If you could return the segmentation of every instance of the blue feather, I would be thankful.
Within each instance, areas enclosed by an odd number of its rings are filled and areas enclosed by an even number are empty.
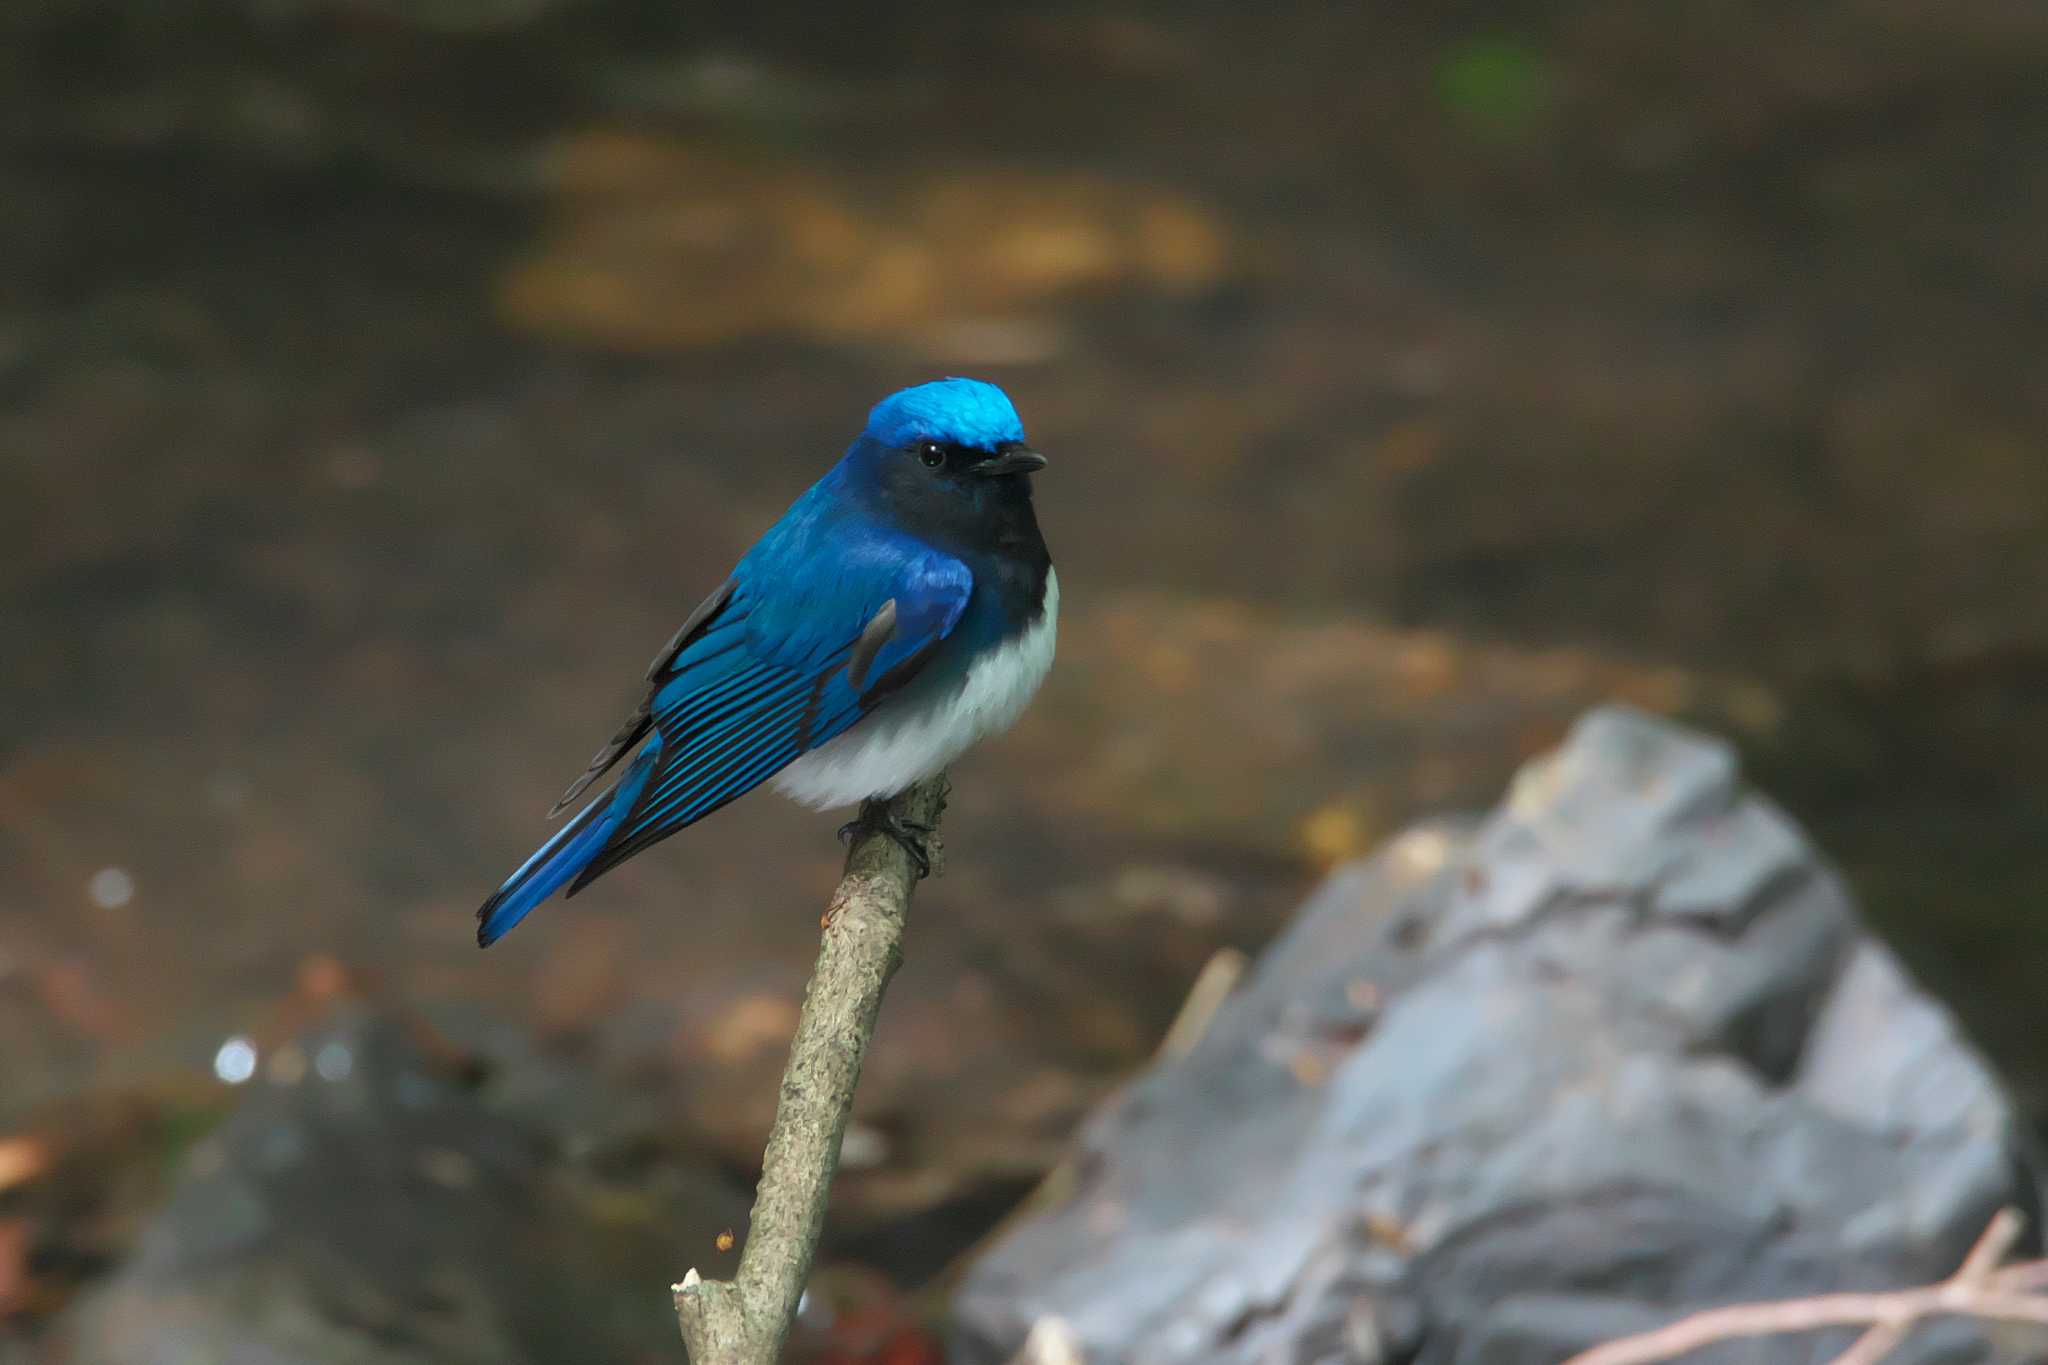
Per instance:
[[[523,863],[479,910],[477,940],[481,948],[494,943],[555,892],[585,870],[609,840],[640,795],[659,760],[661,742],[658,735],[633,761],[617,784],[598,797]]]
[[[727,610],[702,638],[678,652],[668,676],[657,683],[652,707],[664,746],[660,767],[602,848],[575,877],[570,896],[621,861],[686,827],[758,785],[793,760],[847,730],[877,701],[876,681],[917,660],[954,630],[972,593],[973,577],[963,564],[911,539],[835,518],[828,500],[815,496],[833,482],[829,475],[738,565]],[[860,687],[849,676],[848,663],[863,629],[885,603],[896,602],[896,632],[876,654]],[[808,542],[829,535],[836,574],[819,574],[800,558],[817,552]]]
[[[1011,400],[997,385],[965,378],[949,378],[901,390],[878,403],[871,411],[865,433],[884,446],[896,447],[918,436],[935,437],[978,449],[993,449],[1001,443],[1024,441],[1024,428]]]

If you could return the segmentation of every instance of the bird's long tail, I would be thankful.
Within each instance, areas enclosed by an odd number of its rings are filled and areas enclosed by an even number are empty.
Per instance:
[[[478,946],[489,947],[591,863],[601,852],[633,806],[659,759],[660,741],[658,735],[631,763],[619,781],[590,803],[521,865],[478,910]]]

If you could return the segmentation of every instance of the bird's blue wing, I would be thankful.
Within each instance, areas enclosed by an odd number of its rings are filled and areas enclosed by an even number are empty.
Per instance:
[[[620,862],[747,792],[798,757],[846,730],[890,693],[907,683],[957,624],[973,590],[972,573],[959,561],[907,538],[841,535],[820,573],[814,553],[798,560],[794,573],[773,554],[743,560],[721,605],[657,672],[645,710],[660,752],[653,772],[599,854],[576,876],[570,895]]]

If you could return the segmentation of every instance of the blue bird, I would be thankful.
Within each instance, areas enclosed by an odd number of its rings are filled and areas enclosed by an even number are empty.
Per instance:
[[[479,909],[478,945],[490,946],[564,885],[572,896],[605,872],[771,778],[788,796],[817,809],[884,798],[940,771],[980,738],[1011,726],[1034,695],[1053,660],[1059,590],[1033,507],[1030,475],[1047,464],[1029,445],[1011,400],[994,384],[953,377],[903,390],[880,401],[846,454],[760,538],[652,661],[644,699],[550,812],[557,815],[630,753],[624,773],[524,862]],[[864,806],[862,816],[905,845],[922,873],[930,869],[921,834]]]

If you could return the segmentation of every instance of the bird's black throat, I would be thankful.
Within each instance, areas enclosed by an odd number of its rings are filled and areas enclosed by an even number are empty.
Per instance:
[[[1038,525],[1026,475],[1011,475],[989,482],[1024,486],[1016,497],[1002,499],[990,518],[993,535],[988,548],[980,554],[961,552],[961,557],[975,574],[977,588],[989,592],[1001,611],[1002,618],[1018,629],[1036,622],[1042,613],[1051,558]]]
[[[1051,558],[1036,519],[1029,474],[980,475],[927,470],[910,458],[885,459],[881,488],[893,522],[905,531],[958,558],[974,573],[977,591],[1012,630],[1035,623],[1042,611]]]

